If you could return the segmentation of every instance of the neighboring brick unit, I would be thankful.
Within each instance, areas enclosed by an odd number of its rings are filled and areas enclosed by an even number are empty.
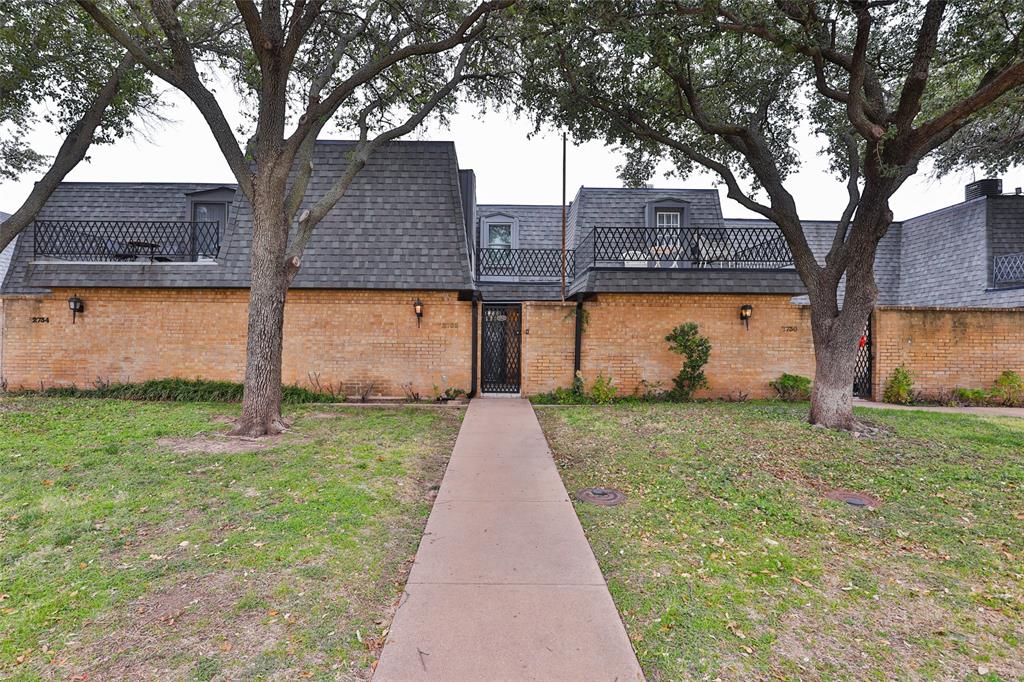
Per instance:
[[[682,357],[670,352],[665,337],[676,325],[689,321],[698,322],[702,334],[710,339],[712,350],[706,373],[711,387],[698,393],[698,397],[724,397],[741,392],[752,398],[767,397],[774,393],[767,383],[785,372],[813,377],[814,365],[809,308],[790,303],[790,297],[783,295],[660,294],[656,295],[602,294],[585,304],[587,322],[582,345],[581,370],[588,388],[600,373],[611,376],[621,395],[632,393],[644,380],[650,385],[660,383],[663,390],[669,389],[682,363]],[[739,308],[748,303],[754,308],[748,331],[739,319]]]
[[[0,371],[12,388],[74,384],[87,385],[96,380],[135,381],[172,376],[242,381],[245,361],[247,290],[232,289],[55,289],[51,295],[7,298],[4,303],[3,364]],[[434,386],[470,389],[470,303],[458,300],[455,292],[363,290],[292,290],[288,295],[284,339],[284,382],[308,385],[311,373],[318,373],[321,383],[340,384],[351,395],[372,382],[374,395],[401,396],[406,382],[426,396]],[[86,308],[73,327],[66,300],[74,293],[84,300]],[[417,327],[412,303],[418,298],[425,304],[422,325]]]
[[[1024,309],[954,309],[887,307],[875,310],[873,321],[875,351],[873,370],[873,385],[876,398],[880,398],[883,389],[894,368],[902,364],[909,368],[912,373],[916,390],[933,395],[959,387],[972,388],[988,387],[1003,371],[1011,370],[1024,374]]]

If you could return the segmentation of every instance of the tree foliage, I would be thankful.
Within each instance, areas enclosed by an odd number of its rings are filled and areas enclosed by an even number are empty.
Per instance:
[[[47,124],[62,139],[73,133],[123,59],[126,51],[85,18],[74,4],[60,0],[5,0],[0,6],[0,178],[15,179],[38,169],[47,162],[46,155],[29,145],[29,134],[40,124]],[[92,144],[110,143],[128,134],[133,129],[133,115],[143,108],[152,110],[158,100],[147,74],[141,69],[128,69],[122,78],[116,95],[105,109],[100,124],[92,135]]]

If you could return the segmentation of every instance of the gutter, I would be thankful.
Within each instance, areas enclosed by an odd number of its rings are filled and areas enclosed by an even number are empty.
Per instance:
[[[471,299],[471,382],[468,397],[471,398],[476,397],[477,392],[478,338],[478,300],[479,294],[474,292]]]
[[[583,295],[578,295],[576,300],[575,317],[575,333],[574,356],[574,381],[581,368],[581,352],[583,328],[583,316],[584,312],[583,305]]]

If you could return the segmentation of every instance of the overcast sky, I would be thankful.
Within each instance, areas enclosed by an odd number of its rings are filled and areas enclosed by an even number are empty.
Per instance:
[[[527,138],[533,126],[497,110],[481,116],[466,109],[445,129],[433,122],[406,139],[454,140],[461,167],[476,170],[479,203],[559,204],[561,195],[561,151],[559,134],[553,133]],[[89,158],[69,174],[68,181],[159,181],[234,182],[204,121],[189,101],[175,91],[167,90],[163,93],[164,113],[171,121],[156,128],[117,143],[92,148]],[[846,193],[843,185],[827,174],[825,160],[814,155],[821,143],[809,137],[803,143],[804,168],[787,182],[804,219],[835,219],[841,212]],[[916,216],[963,200],[963,185],[976,177],[970,171],[935,180],[922,174],[906,183],[892,202],[896,219]],[[599,143],[569,145],[568,160],[568,196],[570,201],[579,187],[621,187],[615,170],[622,156]],[[26,196],[37,177],[28,177],[18,182],[0,182],[0,211],[14,212]],[[717,186],[712,174],[698,174],[685,180],[654,178],[654,186],[705,188]],[[61,142],[51,130],[41,126],[31,134],[36,150],[53,154]],[[726,198],[721,187],[723,213],[728,217],[752,217],[742,206]],[[1004,192],[1024,184],[1024,169],[1018,168],[1004,176]],[[231,98],[221,100],[237,108],[237,101]]]

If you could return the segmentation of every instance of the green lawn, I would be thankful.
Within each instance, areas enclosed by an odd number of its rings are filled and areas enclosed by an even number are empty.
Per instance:
[[[577,503],[577,510],[650,680],[718,679],[1024,679],[1024,420],[910,412],[863,410],[858,417],[881,428],[882,433],[869,439],[813,428],[803,422],[807,405],[698,403],[537,409],[569,491],[596,484],[620,488],[630,497],[623,507],[603,508]],[[884,501],[876,511],[827,500],[823,493],[837,487],[868,493]]]
[[[367,677],[377,641],[388,624],[461,420],[458,410],[306,407],[288,408],[293,430],[282,437],[257,443],[220,436],[237,405],[10,398],[0,402],[0,679],[346,679]]]

